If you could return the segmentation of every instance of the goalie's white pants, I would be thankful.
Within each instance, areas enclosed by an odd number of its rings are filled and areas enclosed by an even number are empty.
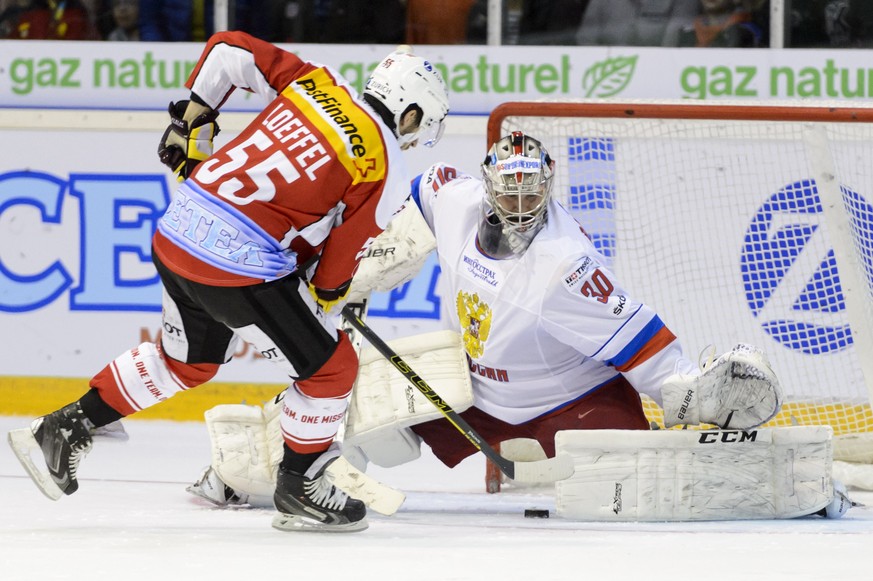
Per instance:
[[[646,432],[611,430],[559,432],[556,437],[557,450],[571,455],[575,461],[575,474],[569,479],[556,483],[558,515],[580,520],[655,521],[723,520],[789,518],[812,514],[829,505],[834,498],[832,475],[832,429],[826,426],[798,427],[749,430],[676,431],[668,430]]]

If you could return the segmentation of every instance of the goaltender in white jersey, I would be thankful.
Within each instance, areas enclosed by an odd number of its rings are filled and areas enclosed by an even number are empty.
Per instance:
[[[489,442],[525,437],[539,440],[548,456],[554,456],[554,433],[569,429],[649,429],[639,394],[644,393],[666,408],[668,425],[699,422],[694,415],[697,399],[686,402],[687,389],[661,391],[669,377],[698,375],[697,367],[685,357],[681,344],[651,307],[634,298],[619,281],[576,220],[551,195],[554,162],[538,140],[516,132],[493,145],[483,165],[483,181],[441,164],[433,166],[413,182],[413,197],[435,237],[439,260],[444,320],[461,333],[472,376],[474,405],[461,415]],[[447,422],[441,419],[412,427],[443,462],[452,467],[476,450]],[[726,427],[750,427],[770,419],[778,410],[781,394],[775,381],[764,406],[751,418],[733,417],[719,423]]]
[[[457,412],[491,446],[519,437],[536,440],[549,458],[562,451],[576,459],[576,476],[558,484],[560,513],[580,518],[663,519],[783,518],[816,512],[837,500],[837,513],[848,507],[843,496],[835,497],[830,475],[828,430],[772,435],[766,430],[742,436],[744,448],[733,445],[734,436],[710,435],[698,442],[696,434],[654,433],[627,446],[613,446],[632,430],[650,430],[639,395],[644,393],[663,406],[666,426],[712,424],[727,430],[748,430],[767,422],[781,409],[782,389],[762,350],[742,344],[699,369],[684,354],[681,344],[657,313],[626,290],[575,219],[551,195],[554,162],[540,141],[517,131],[493,144],[482,166],[482,180],[443,164],[434,165],[412,182],[412,198],[435,238],[440,267],[443,316],[463,347],[460,363],[469,391],[437,383],[448,367],[444,361],[426,371],[427,360],[411,364]],[[427,404],[407,405],[402,386],[391,385],[382,371],[371,372],[364,355],[346,426],[346,455],[388,467],[416,457],[421,440],[450,468],[477,450],[458,429]],[[253,502],[261,487],[252,485],[250,443],[234,423],[259,423],[261,411],[238,413],[229,405],[206,414],[213,442],[213,465],[190,490],[216,503]],[[651,506],[618,497],[618,480],[629,492],[631,478],[654,484],[672,469],[690,475],[694,457],[698,459],[700,491],[689,485],[690,496],[665,512],[664,501],[640,488],[638,497],[658,500]],[[772,498],[777,478],[792,480],[795,489],[810,486],[808,497],[787,506]],[[748,469],[745,482],[760,483],[746,488],[720,485],[744,463],[757,466]],[[801,449],[815,468],[805,473],[778,458]],[[436,344],[424,341],[400,354],[408,360],[418,351],[436,350]],[[366,259],[352,283],[368,289]],[[622,468],[593,483],[587,475],[604,473],[609,464]],[[730,490],[731,498],[714,498],[712,490]],[[583,464],[593,457],[599,470],[587,470]],[[385,264],[371,278],[385,279]],[[265,430],[266,447],[273,448],[269,429]],[[646,445],[662,454],[642,455]],[[274,467],[260,472],[268,481]],[[712,467],[723,462],[725,473]],[[641,478],[647,466],[653,475]]]
[[[435,236],[441,271],[443,318],[462,334],[475,387],[475,408],[514,426],[562,409],[583,397],[624,378],[638,391],[661,401],[660,386],[669,375],[694,372],[696,366],[683,356],[680,344],[652,308],[633,298],[606,265],[605,260],[572,216],[553,197],[543,209],[541,229],[534,224],[524,231],[500,232],[500,224],[482,224],[483,182],[446,165],[434,165],[414,182],[413,196]],[[598,419],[615,427],[648,428],[644,420],[608,420]],[[526,250],[521,249],[533,228],[538,230]]]

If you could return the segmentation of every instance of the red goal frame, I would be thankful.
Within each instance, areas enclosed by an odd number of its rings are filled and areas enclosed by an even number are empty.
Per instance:
[[[501,124],[506,117],[566,117],[676,119],[771,121],[873,123],[873,108],[862,108],[827,106],[814,106],[721,104],[717,102],[679,103],[586,102],[558,101],[518,101],[503,103],[494,108],[489,116],[487,127],[487,147],[502,137]]]

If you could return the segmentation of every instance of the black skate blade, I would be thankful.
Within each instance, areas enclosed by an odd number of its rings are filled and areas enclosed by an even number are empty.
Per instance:
[[[46,497],[54,501],[59,500],[63,495],[62,491],[52,479],[46,468],[40,469],[34,461],[31,455],[32,450],[39,450],[40,446],[35,439],[30,428],[22,428],[9,431],[7,439],[13,452],[34,483]]]
[[[356,522],[341,524],[327,524],[308,518],[296,515],[288,515],[280,513],[273,518],[272,526],[278,530],[286,532],[305,532],[328,533],[345,533],[362,531],[368,528],[368,523],[366,518]]]

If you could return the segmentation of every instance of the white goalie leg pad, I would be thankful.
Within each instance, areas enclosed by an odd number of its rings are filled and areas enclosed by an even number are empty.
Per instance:
[[[853,433],[844,433],[834,437],[834,459],[846,462],[873,465],[873,432],[857,432]]]
[[[418,436],[404,428],[442,417],[442,413],[387,360],[373,348],[366,348],[361,355],[359,373],[346,418],[343,440],[345,444],[362,448],[370,460],[380,466],[391,467],[417,458],[420,453]],[[468,365],[460,335],[452,331],[438,331],[395,340],[388,344],[413,369],[458,413],[467,409],[473,404],[473,394]]]
[[[365,468],[367,462],[371,462],[379,466],[389,468],[401,465],[417,459],[421,456],[421,438],[408,427],[396,428],[377,431],[370,434],[365,438],[358,438],[354,444],[347,443],[347,449],[351,448],[357,450],[365,460],[363,465]],[[356,458],[352,457],[350,459],[357,467],[361,462],[356,462]]]
[[[393,515],[400,507],[405,500],[405,494],[382,483],[370,477],[350,463],[344,456],[340,456],[326,468],[325,472],[329,482],[353,498],[360,500],[369,508],[385,516]]]
[[[576,473],[570,478],[556,483],[556,506],[558,514],[570,519],[600,521],[672,521],[778,519],[810,515],[831,504],[834,498],[832,474],[832,429],[828,425],[746,430],[677,431],[575,430],[557,432],[556,452],[572,455]]]
[[[430,254],[436,247],[435,239],[414,201],[408,203],[394,216],[386,229],[376,237],[362,258],[351,285],[349,301],[354,302],[374,291],[388,291],[399,286],[412,279],[422,267]]]
[[[750,345],[740,344],[733,349],[703,367],[703,371],[698,375],[674,375],[667,378],[661,388],[664,411],[664,420],[667,427],[681,424],[694,425],[701,423],[713,424],[726,429],[748,429],[761,425],[774,417],[781,407],[784,395],[781,386],[763,351]]]
[[[272,499],[275,488],[278,465],[282,458],[283,452],[279,421],[282,404],[281,394],[262,407],[243,405],[219,405],[207,411],[205,416],[212,447],[212,468],[223,483],[233,489],[238,496],[247,498],[247,503],[253,506],[272,506]],[[360,500],[373,510],[384,515],[395,514],[405,499],[405,495],[364,474],[343,458],[339,458],[327,467],[326,472],[330,482],[351,496]]]
[[[212,467],[224,483],[236,491],[251,496],[272,498],[275,488],[278,460],[273,461],[266,422],[262,409],[257,406],[237,404],[216,406],[205,413],[205,419],[212,446]],[[277,433],[273,439],[277,441],[281,452],[281,439]]]
[[[420,457],[420,439],[407,427],[441,417],[441,413],[386,360],[374,349],[368,349],[361,355],[359,375],[352,396],[343,432],[343,448],[360,448],[369,460],[380,466],[395,466]],[[277,466],[283,454],[279,423],[282,401],[278,396],[262,408],[242,405],[217,406],[207,412],[206,419],[212,445],[212,466],[222,480],[235,491],[254,497],[273,496]],[[471,407],[473,399],[469,370],[459,334],[447,330],[394,341],[391,347],[432,385],[446,402],[459,412]],[[327,470],[339,488],[381,514],[394,514],[403,498],[398,492],[362,473],[363,465],[356,468],[349,462],[334,462]]]
[[[873,465],[840,461],[835,460],[833,468],[834,479],[839,481],[849,487],[870,491],[873,491]]]

